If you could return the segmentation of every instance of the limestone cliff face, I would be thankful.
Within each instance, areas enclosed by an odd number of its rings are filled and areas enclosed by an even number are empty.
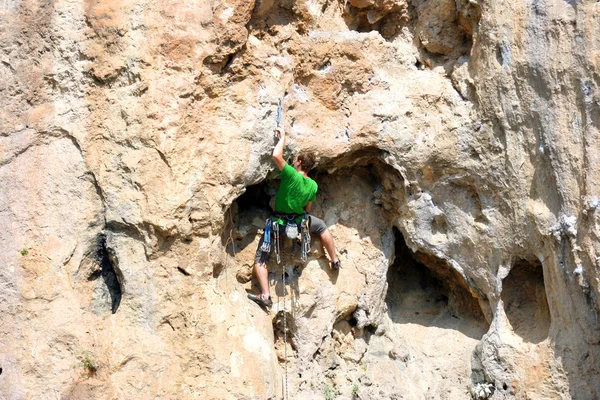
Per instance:
[[[0,399],[165,398],[261,399],[292,398],[431,399],[493,398],[592,399],[600,397],[600,75],[600,3],[587,1],[359,0],[223,0],[175,1],[3,0],[0,9]],[[254,253],[278,181],[270,158],[278,99],[283,100],[283,124],[289,135],[286,156],[304,148],[318,152],[318,165],[312,173],[320,188],[313,212],[324,219],[333,234],[344,268],[338,273],[331,272],[316,237],[307,263],[298,262],[288,242],[281,265],[270,263],[274,307],[268,313],[246,299],[246,291],[257,291],[250,276]]]

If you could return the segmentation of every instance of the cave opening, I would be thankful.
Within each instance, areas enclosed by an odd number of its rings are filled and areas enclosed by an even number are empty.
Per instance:
[[[546,294],[543,272],[543,268],[540,261],[536,259],[531,260],[517,259],[508,276],[503,280],[501,298],[503,302],[506,315],[515,334],[521,337],[525,342],[534,343],[539,343],[548,337],[551,320]]]
[[[271,198],[275,193],[275,188],[273,188],[270,181],[265,180],[257,184],[248,186],[243,194],[236,199],[234,203],[236,204],[239,213],[255,212],[266,211],[264,210],[270,211],[270,205],[269,205]]]
[[[458,330],[461,334],[473,339],[480,340],[489,327],[477,299],[471,294],[462,276],[441,259],[418,251],[414,253],[409,249],[402,234],[398,229],[394,227],[395,245],[395,259],[388,271],[388,289],[386,300],[388,307],[388,314],[393,322],[399,324],[417,324],[426,327],[435,327]]]
[[[247,186],[244,192],[234,201],[227,212],[229,220],[223,230],[221,239],[222,243],[226,248],[227,253],[233,256],[246,248],[255,241],[257,233],[264,228],[266,219],[271,215],[278,184],[275,180],[264,180],[256,184]],[[229,241],[234,241],[230,245]]]
[[[432,255],[409,249],[401,232],[394,227],[395,245],[395,258],[388,271],[388,288],[386,299],[388,316],[392,322],[389,331],[395,345],[390,357],[402,363],[405,373],[427,383],[427,389],[423,388],[425,397],[435,397],[441,392],[459,391],[470,374],[472,355],[477,345],[489,328],[489,324],[485,318],[478,300],[471,292],[463,277],[446,262]]]

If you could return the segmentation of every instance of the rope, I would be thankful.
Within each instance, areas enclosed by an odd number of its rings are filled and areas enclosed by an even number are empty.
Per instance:
[[[284,302],[283,313],[284,331],[283,329],[284,339],[284,386],[283,399],[285,400],[287,397],[288,391],[287,382],[288,384],[287,364],[288,360],[287,355],[287,334],[286,311],[286,291],[285,270],[285,266],[282,266],[283,293]]]

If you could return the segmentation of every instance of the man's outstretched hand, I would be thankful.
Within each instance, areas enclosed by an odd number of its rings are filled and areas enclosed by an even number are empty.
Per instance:
[[[272,157],[280,171],[284,168],[286,163],[283,158],[283,154],[285,143],[285,131],[280,127],[275,128],[275,134],[279,139],[276,144],[274,148]]]
[[[277,127],[275,130],[275,135],[279,138],[281,139],[285,137],[285,132],[283,128],[281,127]]]

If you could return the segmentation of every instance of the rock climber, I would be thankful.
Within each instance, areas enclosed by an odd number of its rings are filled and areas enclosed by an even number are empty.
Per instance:
[[[301,152],[295,157],[292,168],[283,158],[283,153],[286,139],[285,131],[279,126],[276,130],[279,138],[273,152],[272,157],[279,170],[281,181],[276,197],[274,215],[290,215],[301,216],[307,213],[309,228],[311,234],[319,235],[322,243],[330,257],[330,269],[339,270],[341,264],[336,252],[332,234],[327,228],[324,221],[309,214],[317,195],[318,184],[306,174],[315,166],[315,155],[311,152]],[[265,238],[264,232],[256,252],[253,272],[257,279],[262,293],[258,295],[248,294],[248,298],[263,306],[270,307],[272,303],[268,281],[267,263],[270,257],[271,251],[264,251],[263,242]]]

